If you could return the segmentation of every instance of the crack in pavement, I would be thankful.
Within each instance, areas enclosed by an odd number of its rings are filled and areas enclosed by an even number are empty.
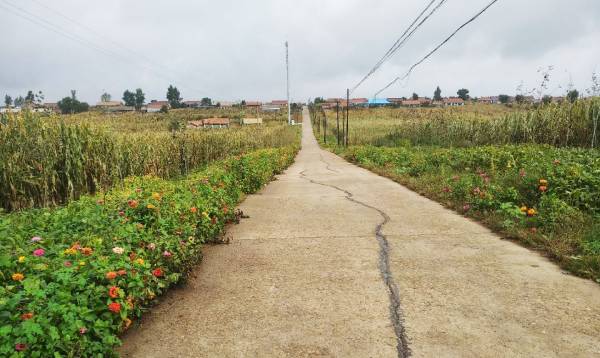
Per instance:
[[[382,232],[383,227],[390,221],[390,217],[382,210],[353,198],[354,194],[349,191],[334,185],[324,183],[316,181],[308,177],[305,173],[308,169],[305,169],[299,173],[302,178],[314,184],[332,188],[346,194],[346,199],[357,204],[375,211],[384,219],[376,226],[375,233],[379,246],[379,269],[383,280],[388,290],[388,294],[390,301],[390,318],[394,327],[397,343],[397,348],[398,358],[406,358],[411,356],[411,351],[408,345],[408,340],[404,326],[404,320],[402,312],[399,290],[393,279],[389,262],[389,243],[386,236]],[[322,157],[320,160],[327,164]]]
[[[331,168],[329,163],[328,162],[324,160],[322,153],[320,153],[320,161],[324,163],[326,165],[326,169],[330,171],[335,173],[339,173],[339,171]]]

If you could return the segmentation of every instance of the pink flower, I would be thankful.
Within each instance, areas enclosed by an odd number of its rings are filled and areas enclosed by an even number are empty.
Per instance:
[[[33,237],[32,239],[31,237],[31,242],[38,242],[42,240],[42,238],[40,237]]]
[[[463,206],[463,211],[467,212],[468,211],[472,208],[471,207],[469,204],[467,204]]]
[[[33,251],[33,255],[39,257],[44,255],[45,254],[45,250],[41,248],[40,248],[38,249],[37,249]]]
[[[167,258],[170,258],[172,255],[173,254],[168,251],[164,251],[163,256]]]
[[[83,327],[82,326],[79,330],[79,333],[82,335],[86,334],[88,330],[87,328]]]
[[[147,248],[150,250],[154,250],[156,249],[156,245],[153,243],[151,243],[147,245]]]
[[[120,255],[124,253],[124,249],[120,247],[115,247],[112,249],[113,253]]]
[[[65,267],[70,267],[72,266],[72,262],[68,261],[65,261],[64,264]]]
[[[25,351],[27,347],[26,344],[22,343],[19,343],[15,344],[15,350],[18,351]]]

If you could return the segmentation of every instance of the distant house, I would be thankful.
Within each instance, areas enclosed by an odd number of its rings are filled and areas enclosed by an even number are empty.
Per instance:
[[[288,103],[288,101],[286,100],[272,100],[270,103],[271,105],[283,107],[287,107]]]
[[[402,102],[406,100],[402,98],[387,98],[387,100],[391,103],[395,105],[402,105]]]
[[[0,107],[0,112],[1,114],[6,113],[18,113],[22,111],[21,107]]]
[[[261,118],[242,118],[242,125],[258,125],[263,124],[263,119]]]
[[[201,101],[193,100],[189,100],[191,101],[185,101],[182,103],[186,106],[184,107],[194,108],[198,108],[202,106],[202,105]]]
[[[101,108],[106,108],[122,106],[123,104],[122,102],[118,101],[101,101],[96,104],[96,107]]]
[[[350,105],[353,106],[367,105],[369,102],[370,101],[366,98],[352,98],[354,99],[350,99]],[[346,102],[347,101],[343,101],[345,105]]]
[[[268,104],[264,104],[261,106],[261,110],[265,112],[279,112],[282,108],[282,107],[278,105]]]
[[[421,101],[417,99],[418,100],[409,99],[411,100],[404,100],[400,103],[404,106],[409,107],[420,107],[422,103]]]
[[[246,101],[245,104],[246,107],[259,108],[261,107],[262,103],[259,101]]]
[[[366,104],[369,107],[381,107],[390,105],[393,104],[386,99],[384,98],[372,98],[374,99],[369,99],[367,103]],[[361,104],[364,105],[366,105],[365,104]]]
[[[44,103],[43,106],[45,108],[49,111],[57,113],[59,113],[61,112],[60,108],[59,108],[57,103]]]
[[[479,103],[488,104],[498,104],[499,102],[499,97],[497,96],[485,96],[483,97],[479,97],[478,101]]]
[[[237,104],[237,103],[230,101],[218,101],[217,103],[223,108],[228,108],[232,107]]]
[[[190,121],[186,124],[188,129],[198,129],[202,128],[206,129],[211,128],[228,128],[230,124],[229,118],[208,118],[206,119]]]
[[[148,113],[153,113],[160,112],[163,106],[166,106],[167,108],[171,108],[168,101],[162,101],[152,100],[146,107]]]
[[[448,98],[444,98],[443,101],[444,106],[464,106],[465,104],[464,100],[462,98],[454,97],[450,97]]]

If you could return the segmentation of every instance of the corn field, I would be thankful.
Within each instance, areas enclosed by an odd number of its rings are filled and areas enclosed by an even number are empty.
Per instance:
[[[66,120],[57,116],[42,116],[30,113],[0,117],[0,207],[7,211],[64,204],[85,194],[109,188],[129,176],[155,175],[164,179],[184,175],[210,162],[259,148],[287,146],[298,142],[298,130],[279,123],[273,123],[255,127],[242,127],[220,130],[190,130],[173,134],[165,130],[152,130],[124,131],[111,129],[105,125],[98,125],[79,120],[72,124],[73,119]]]
[[[597,148],[600,141],[600,98],[593,99],[579,100],[574,103],[551,104],[534,108],[509,108],[498,105],[472,105],[459,108],[443,108],[391,109],[387,108],[350,110],[349,145],[371,144],[380,146],[417,145],[455,146],[462,147],[495,144],[547,144],[559,147]],[[336,130],[335,111],[326,111],[328,130],[334,136]]]

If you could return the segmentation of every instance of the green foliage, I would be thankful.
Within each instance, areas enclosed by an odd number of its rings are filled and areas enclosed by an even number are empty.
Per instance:
[[[413,93],[412,96],[412,100],[417,100],[419,99],[419,95],[417,93]]]
[[[212,100],[210,98],[206,97],[204,98],[202,98],[201,102],[201,106],[212,106]]]
[[[167,92],[166,97],[171,107],[171,108],[175,109],[183,107],[181,102],[182,100],[178,88],[171,85],[168,88]]]
[[[201,257],[202,244],[217,237],[227,223],[239,219],[233,209],[242,197],[259,189],[275,175],[292,163],[297,147],[262,150],[224,160],[180,180],[168,181],[151,176],[127,179],[122,187],[94,197],[85,197],[62,208],[24,211],[0,217],[0,357],[48,356],[49,351],[60,357],[103,357],[115,355],[113,348],[120,343],[118,336],[161,294],[184,278]]]
[[[576,101],[579,97],[579,92],[575,89],[568,91],[566,98],[567,96],[568,101],[572,103]]]
[[[5,116],[5,124],[0,127],[0,207],[10,211],[26,208],[59,205],[75,199],[84,194],[107,189],[129,176],[153,175],[163,178],[172,178],[196,169],[213,161],[259,148],[286,146],[297,141],[298,130],[282,124],[237,128],[224,131],[188,131],[175,138],[167,131],[168,120],[164,119],[164,129],[143,132],[141,126],[153,117],[136,116],[117,117],[117,121],[140,117],[134,124],[137,131],[129,132],[106,129],[97,125],[91,125],[92,117],[87,115],[80,122],[70,123],[66,119],[53,116],[49,117],[27,112],[22,114]],[[174,117],[180,120],[179,114],[173,113]]]
[[[502,104],[508,104],[510,101],[510,96],[504,94],[500,94],[499,97],[499,102]]]
[[[63,114],[73,114],[78,113],[85,112],[89,110],[89,105],[85,102],[80,102],[76,97],[74,91],[72,91],[72,96],[63,98],[62,100],[58,101],[57,105]]]
[[[137,88],[134,97],[134,104],[137,111],[140,111],[145,102],[145,95],[142,90],[141,88]]]
[[[6,96],[5,94],[5,97],[4,102],[6,107],[10,107],[12,105],[13,101],[11,96],[7,94]]]
[[[101,102],[107,102],[111,101],[112,96],[108,93],[106,92],[101,95]]]
[[[442,98],[441,94],[442,92],[439,86],[437,86],[436,90],[434,92],[433,100],[436,101],[442,101],[443,98]]]
[[[470,90],[462,88],[464,89],[459,89],[457,92],[458,97],[466,101],[469,99],[469,91]]]
[[[128,90],[126,90],[125,92],[124,90],[123,96],[122,98],[125,105],[125,106],[129,106],[132,107],[136,105],[136,94]]]

